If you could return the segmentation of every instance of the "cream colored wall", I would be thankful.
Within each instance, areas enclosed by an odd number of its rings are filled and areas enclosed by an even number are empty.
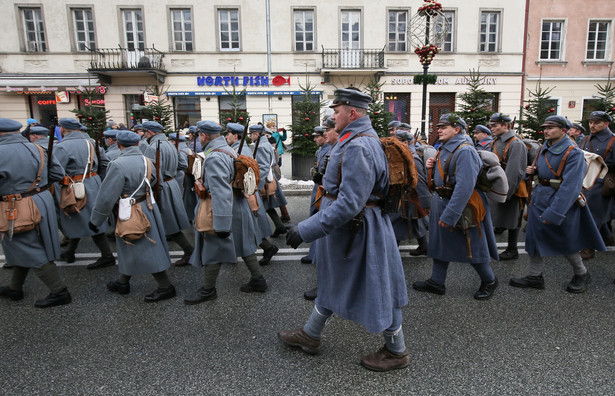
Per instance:
[[[0,93],[0,117],[12,119],[20,122],[26,127],[26,122],[29,116],[28,96],[14,93]]]

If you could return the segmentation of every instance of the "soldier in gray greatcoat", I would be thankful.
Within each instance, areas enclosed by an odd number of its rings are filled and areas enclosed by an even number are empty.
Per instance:
[[[261,125],[253,125],[249,127],[251,140],[254,144],[255,158],[259,166],[261,178],[258,187],[258,191],[262,190],[265,185],[268,181],[275,181],[276,189],[276,193],[267,197],[263,197],[263,202],[266,212],[274,223],[275,229],[272,238],[286,233],[287,229],[277,212],[276,208],[287,204],[279,186],[279,184],[273,175],[272,167],[275,162],[275,158],[273,148],[264,133],[264,127]]]
[[[109,159],[103,146],[99,144],[98,150],[99,154],[96,159],[98,160],[100,156],[100,165],[97,164],[97,168],[101,170],[99,174],[101,180],[104,179],[106,171],[109,161]],[[81,125],[80,130],[85,138],[87,138],[90,142],[96,146],[96,140],[89,135],[88,129],[85,125]],[[99,135],[94,137],[100,141]],[[117,129],[112,129],[115,130]]]
[[[492,142],[493,144],[492,132],[489,128],[483,125],[477,125],[474,129],[475,148],[478,150],[483,150],[492,151]]]
[[[35,307],[44,308],[71,303],[71,296],[59,274],[54,262],[60,255],[59,237],[57,232],[56,215],[53,198],[48,189],[50,184],[63,178],[64,171],[58,161],[52,156],[50,164],[45,151],[25,139],[19,132],[22,125],[16,121],[0,117],[0,199],[5,202],[9,200],[9,195],[20,194],[24,198],[31,197],[41,216],[40,222],[32,230],[10,235],[10,223],[7,218],[8,227],[0,235],[3,250],[8,264],[12,266],[12,275],[9,285],[0,287],[0,296],[15,301],[24,299],[23,286],[29,270],[33,268],[35,275],[50,289],[50,294],[44,299],[36,301]],[[0,217],[8,214],[0,213]],[[44,161],[43,168],[40,162]]]
[[[187,265],[194,249],[182,231],[189,228],[190,224],[182,198],[181,190],[175,178],[178,171],[183,171],[188,166],[185,158],[179,157],[175,147],[163,132],[163,125],[153,121],[148,121],[142,124],[149,144],[144,154],[146,156],[156,163],[157,152],[159,150],[160,164],[156,164],[159,192],[157,200],[164,225],[164,229],[168,239],[178,244],[184,253],[181,259],[173,264],[179,266]]]
[[[285,345],[299,348],[307,353],[316,354],[320,352],[322,330],[333,313],[363,325],[370,332],[383,332],[385,346],[378,351],[363,357],[361,364],[370,370],[385,371],[409,366],[410,359],[403,336],[401,308],[407,304],[407,292],[401,259],[389,218],[381,212],[381,199],[388,189],[389,180],[387,160],[384,151],[367,115],[367,110],[371,100],[370,96],[354,89],[340,89],[335,91],[333,119],[341,136],[338,143],[332,150],[323,181],[327,193],[318,212],[291,229],[287,235],[287,244],[296,249],[302,242],[318,241],[314,262],[317,267],[318,294],[313,312],[304,327],[294,330],[279,331],[278,336]]]
[[[260,265],[268,265],[274,255],[278,252],[279,248],[271,242],[268,238],[271,234],[271,227],[260,195],[257,190],[256,196],[259,207],[255,221],[257,225],[257,238],[260,242],[259,245],[263,251],[263,256],[259,262]],[[239,150],[245,129],[241,124],[233,123],[227,123],[227,132],[225,138],[230,146],[239,155],[244,155],[253,158],[253,153],[247,142],[244,143],[240,154]]]
[[[169,141],[177,148],[178,148],[179,162],[188,164],[188,155],[192,153],[192,152],[187,146],[185,142],[186,139],[183,135],[179,134],[179,143],[175,142],[178,138],[178,133],[170,133],[168,137]],[[179,186],[182,193],[182,201],[183,199],[185,186],[184,185],[184,181],[186,170],[188,169],[186,165],[186,168],[177,171],[175,178]],[[186,206],[186,212],[188,212],[188,208]]]
[[[190,163],[187,159],[189,166],[185,171],[183,182],[183,200],[190,223],[194,222],[195,210],[198,200],[194,187],[195,181]],[[188,129],[191,130],[194,128],[194,132],[191,132],[191,139],[186,142],[184,147],[179,150],[184,152],[188,158],[194,158],[196,153],[203,151],[198,140],[198,135],[196,132],[196,127],[192,126]]]
[[[63,167],[68,177],[76,182],[82,179],[85,186],[86,204],[80,211],[66,214],[64,210],[60,209],[60,221],[63,233],[70,239],[69,248],[60,256],[64,261],[71,263],[75,261],[75,252],[81,238],[90,236],[100,251],[102,256],[95,262],[87,266],[88,269],[95,269],[115,265],[115,260],[105,236],[106,226],[101,227],[98,232],[94,232],[88,228],[88,223],[101,183],[101,179],[97,172],[97,159],[94,153],[95,145],[80,129],[81,124],[77,120],[70,118],[62,118],[59,122],[61,133],[64,139],[55,146],[53,155]],[[56,189],[58,195],[62,184],[57,184]]]
[[[191,295],[185,298],[184,303],[191,305],[217,298],[216,282],[222,263],[236,263],[238,255],[242,257],[251,274],[251,280],[239,288],[243,292],[264,292],[268,288],[255,254],[258,243],[254,218],[247,201],[238,191],[234,193],[231,184],[234,174],[234,158],[236,154],[229,146],[224,137],[220,135],[222,127],[213,121],[198,121],[197,126],[205,154],[201,180],[206,190],[211,196],[214,234],[203,234],[196,232],[195,251],[190,262],[196,266],[204,266],[204,285]]]
[[[139,136],[129,130],[121,130],[117,135],[117,142],[120,153],[117,159],[110,163],[106,177],[101,186],[90,220],[90,228],[97,228],[106,222],[112,211],[114,206],[120,198],[133,197],[146,217],[150,224],[150,230],[142,238],[126,242],[116,235],[116,242],[120,277],[106,285],[109,290],[124,295],[130,292],[130,279],[132,275],[152,274],[159,287],[153,292],[145,296],[145,302],[155,302],[175,297],[176,291],[167,276],[166,271],[171,265],[166,239],[158,206],[154,200],[151,187],[155,182],[154,164],[143,155],[137,146],[140,140]],[[149,168],[149,180],[147,178]]]
[[[30,127],[30,142],[34,143],[40,146],[45,150],[47,150],[49,145],[49,129],[46,128],[40,125],[35,125]]]
[[[437,156],[428,160],[426,164],[427,169],[432,169],[432,187],[435,191],[431,204],[429,230],[429,246],[427,255],[433,259],[432,272],[431,277],[425,281],[414,282],[412,286],[418,291],[444,295],[447,271],[450,261],[470,263],[481,279],[480,287],[473,297],[478,300],[490,299],[498,286],[498,281],[490,265],[491,258],[497,259],[497,246],[489,212],[489,205],[484,193],[475,187],[482,166],[482,162],[476,150],[468,141],[465,132],[466,124],[464,120],[455,114],[444,114],[437,123],[439,139],[442,143]],[[468,207],[472,201],[472,208]],[[477,214],[483,213],[484,217]]]
[[[609,172],[615,171],[615,134],[610,130],[609,126],[612,121],[612,117],[608,114],[602,111],[595,111],[590,114],[589,119],[590,135],[585,137],[579,146],[583,150],[602,156],[603,160],[609,168]],[[604,185],[604,179],[598,178],[590,189],[583,189],[583,193],[587,199],[587,204],[592,214],[594,220],[606,245],[611,246],[615,244],[611,231],[608,226],[611,219],[611,215],[614,203],[613,196],[606,196],[601,193]],[[581,252],[581,256],[585,259],[590,259],[594,257],[595,253],[594,249],[585,248]]]
[[[141,141],[140,142],[138,146],[139,150],[143,153],[145,154],[145,152],[149,146],[148,140],[147,140],[145,135],[145,131],[143,128],[143,124],[135,124],[133,128],[134,133],[135,133],[140,136]]]
[[[500,261],[517,259],[519,255],[517,246],[523,211],[528,194],[524,179],[525,172],[527,165],[527,147],[511,128],[512,120],[509,116],[499,113],[494,113],[490,119],[489,127],[494,137],[491,150],[498,155],[502,167],[505,171],[509,186],[507,199],[503,204],[490,200],[491,215],[494,227],[508,230],[508,241],[506,250],[498,255]]]
[[[115,129],[110,129],[102,133],[105,139],[105,144],[107,148],[106,154],[110,162],[120,156],[120,150],[117,144],[116,137],[119,130]]]

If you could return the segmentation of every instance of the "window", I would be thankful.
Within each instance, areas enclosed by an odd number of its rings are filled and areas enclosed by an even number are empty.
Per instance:
[[[481,12],[480,37],[480,52],[498,52],[499,50],[498,46],[499,36],[499,22],[500,12]]]
[[[175,119],[175,125],[182,126],[187,122],[190,125],[195,125],[201,118],[200,97],[173,97],[176,121]]]
[[[95,48],[95,43],[94,24],[92,10],[90,9],[72,9],[75,37],[75,46],[78,51],[87,51]]]
[[[408,11],[389,11],[388,16],[388,51],[405,52],[407,49],[407,37],[408,15]]]
[[[144,32],[142,11],[137,9],[133,9],[129,10],[122,10],[123,19],[125,34],[125,43],[128,50],[133,51],[138,50],[143,51],[145,47],[144,38]]]
[[[314,10],[294,10],[294,21],[295,43],[295,51],[314,51]]]
[[[455,25],[455,11],[442,11],[449,25],[449,30],[446,35],[445,39],[442,45],[442,52],[454,52]]]
[[[41,8],[21,8],[24,36],[25,34],[25,49],[29,52],[43,52],[47,51],[44,27],[44,23]]]
[[[542,24],[541,38],[540,57],[541,60],[561,60],[561,50],[563,38],[563,29],[564,21],[543,21]]]
[[[192,26],[191,9],[172,9],[171,13],[173,41],[173,49],[176,51],[193,51],[193,39]]]
[[[607,60],[607,47],[610,21],[590,21],[587,40],[587,45],[586,60]]]
[[[384,106],[385,110],[394,114],[394,119],[404,123],[410,123],[410,93],[389,93],[384,95]]]
[[[240,51],[239,42],[239,11],[235,9],[233,10],[219,10],[219,28],[220,34],[219,38],[220,42],[220,51]]]

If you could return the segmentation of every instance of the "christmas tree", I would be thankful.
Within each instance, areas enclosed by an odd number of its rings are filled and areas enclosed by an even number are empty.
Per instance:
[[[106,129],[107,125],[107,115],[110,110],[105,110],[104,103],[100,105],[100,94],[96,88],[85,88],[81,91],[84,101],[84,107],[80,109],[70,110],[75,113],[81,124],[85,125],[88,129],[88,133],[93,139],[102,134],[102,131]]]
[[[372,102],[369,106],[368,113],[373,127],[380,137],[389,136],[388,129],[388,123],[394,118],[394,114],[385,110],[384,103],[382,99],[383,95],[380,87],[384,85],[373,78],[366,86],[367,92],[372,98]]]
[[[615,85],[611,81],[611,74],[609,71],[609,76],[605,85],[597,84],[595,86],[597,90],[598,102],[595,107],[595,110],[599,110],[604,111],[612,117],[615,117]]]
[[[219,112],[220,123],[224,129],[229,122],[242,124],[246,129],[249,125],[250,117],[248,112],[240,109],[245,101],[246,89],[244,89],[238,92],[234,84],[233,83],[232,90],[227,90],[226,87],[223,87],[227,94],[231,97],[231,101],[229,104],[232,110],[223,110]],[[235,81],[234,74],[232,81]]]
[[[293,123],[290,127],[292,134],[292,153],[307,156],[314,156],[318,148],[317,144],[314,141],[312,135],[314,128],[320,124],[319,115],[321,103],[312,99],[315,97],[312,92],[315,88],[308,83],[306,78],[306,86],[299,85],[303,95],[303,100],[294,102],[292,106]]]
[[[535,140],[542,140],[543,136],[543,131],[541,127],[547,117],[556,114],[556,108],[552,107],[553,101],[549,94],[556,87],[544,88],[541,85],[541,81],[539,80],[534,91],[528,89],[530,99],[526,101],[526,104],[522,110],[522,118],[519,122],[520,127],[519,132],[523,132],[525,136]]]
[[[493,100],[493,94],[489,93],[482,89],[484,78],[480,75],[480,71],[472,69],[466,79],[466,84],[468,87],[468,91],[459,95],[460,100],[462,101],[459,105],[459,111],[457,112],[466,122],[468,126],[467,132],[472,135],[474,128],[478,125],[487,125],[490,117],[493,112],[492,106]]]
[[[174,114],[173,105],[169,101],[166,95],[166,90],[157,85],[147,87],[146,90],[149,95],[157,97],[158,100],[151,101],[147,104],[143,112],[144,117],[159,123],[164,127],[164,131],[167,133],[173,129],[174,120]]]

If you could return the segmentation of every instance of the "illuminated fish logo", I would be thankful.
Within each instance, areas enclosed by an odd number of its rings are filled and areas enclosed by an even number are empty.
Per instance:
[[[286,84],[287,82],[289,86],[290,84],[290,75],[287,80],[283,77],[278,75],[279,76],[274,77],[274,78],[272,81],[273,85],[276,86],[280,86]]]

